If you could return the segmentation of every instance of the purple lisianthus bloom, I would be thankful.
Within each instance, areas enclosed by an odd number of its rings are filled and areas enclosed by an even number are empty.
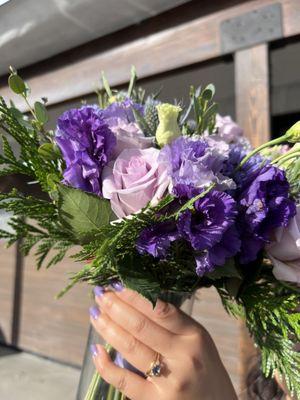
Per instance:
[[[240,243],[235,226],[235,219],[237,214],[235,201],[231,196],[225,193],[214,190],[197,200],[194,205],[194,211],[187,210],[181,213],[176,223],[174,220],[157,224],[143,230],[137,242],[137,249],[140,254],[149,254],[158,258],[166,258],[172,242],[179,240],[184,240],[194,253],[196,264],[196,272],[199,276],[203,276],[207,272],[212,271],[216,266],[220,266],[225,264],[227,258],[234,256],[240,249]],[[177,185],[175,190],[187,199],[193,197],[201,192],[201,190],[183,185]]]
[[[143,115],[144,111],[144,106],[134,102],[128,98],[120,102],[114,102],[107,107],[103,111],[103,115],[106,121],[110,127],[114,126],[118,123],[118,119],[130,123],[135,122],[135,118],[132,110],[133,108]]]
[[[137,242],[137,249],[140,254],[149,254],[157,258],[166,258],[169,249],[172,242],[180,238],[176,224],[172,221],[168,222],[164,222],[153,225],[150,227],[143,230]]]
[[[245,156],[252,150],[250,144],[247,139],[245,139],[235,144],[231,144],[228,159],[224,161],[222,169],[222,174],[231,178],[235,181],[238,190],[235,192],[237,193],[249,179],[252,180],[255,173],[259,173],[263,165],[269,164],[269,160],[263,157],[259,154],[252,156],[241,168],[237,168]]]
[[[232,184],[234,184],[232,180],[226,176],[222,175],[221,170],[226,156],[223,155],[223,142],[218,144],[214,141],[213,145],[206,140],[202,139],[193,139],[185,137],[180,137],[168,145],[162,148],[159,159],[162,163],[166,163],[174,187],[179,184],[182,184],[196,188],[201,188],[207,186],[215,181],[218,189],[222,189],[233,188]],[[224,143],[227,148],[228,145]]]
[[[64,183],[76,188],[99,195],[102,195],[102,187],[101,176],[103,168],[109,161],[116,145],[116,138],[104,120],[102,112],[97,106],[84,106],[80,108],[68,110],[59,117],[55,140],[61,151],[67,168],[63,171]]]
[[[242,192],[238,200],[239,208],[238,226],[242,241],[240,259],[242,263],[247,263],[255,260],[259,251],[263,248],[265,244],[270,242],[271,234],[275,228],[287,226],[289,221],[296,213],[296,207],[295,203],[289,196],[289,184],[286,178],[284,171],[272,165],[266,165],[259,171],[253,171],[252,180],[250,175],[244,184]]]
[[[202,198],[198,199],[194,204],[195,212],[187,210],[181,213],[178,219],[178,230],[181,236],[190,243],[195,252],[196,266],[196,273],[200,276],[214,269],[216,265],[223,265],[226,258],[234,256],[239,251],[240,243],[237,237],[235,229],[230,229],[234,224],[237,213],[236,207],[236,203],[231,196],[223,192],[212,190]],[[231,241],[231,247],[226,243]],[[226,241],[224,236],[226,233]]]

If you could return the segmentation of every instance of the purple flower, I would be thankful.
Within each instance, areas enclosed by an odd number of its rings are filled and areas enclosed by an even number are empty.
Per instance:
[[[233,181],[227,177],[222,175],[221,171],[225,158],[223,144],[228,147],[227,143],[221,142],[216,144],[215,140],[211,145],[208,140],[199,139],[195,140],[187,137],[180,137],[172,142],[171,144],[166,146],[161,150],[160,161],[166,163],[169,174],[172,178],[173,186],[180,184],[201,188],[206,186],[213,182],[217,184],[218,189],[232,188]]]
[[[137,249],[140,254],[149,254],[157,258],[166,258],[169,249],[172,242],[180,238],[176,225],[173,221],[168,222],[164,222],[153,225],[150,227],[143,230],[137,242]]]
[[[223,265],[227,257],[232,257],[238,252],[240,245],[235,229],[229,229],[233,226],[237,214],[235,201],[231,196],[223,192],[212,190],[206,195],[195,202],[195,212],[187,210],[180,214],[178,221],[178,230],[181,236],[189,242],[192,248],[196,251],[195,256],[197,266],[196,271],[200,277],[205,273],[213,270],[216,265]],[[227,241],[232,241],[232,246],[227,245]],[[226,233],[226,241],[224,236]]]
[[[243,134],[243,131],[241,127],[235,122],[234,122],[230,116],[222,116],[218,114],[216,116],[216,123],[215,127],[217,128],[217,134],[227,143],[233,143],[239,141]]]
[[[287,226],[289,221],[296,213],[296,207],[294,201],[289,198],[289,184],[286,178],[284,171],[272,165],[266,165],[259,171],[254,171],[247,179],[243,186],[242,192],[238,200],[239,208],[238,226],[242,241],[241,252],[240,259],[242,263],[247,263],[256,259],[258,252],[262,249],[265,244],[270,242],[271,233],[275,228]]]
[[[110,158],[116,144],[116,140],[113,134],[104,120],[102,112],[97,106],[84,106],[78,109],[72,109],[66,112],[59,117],[57,130],[55,140],[61,150],[67,167],[63,173],[64,179],[64,183],[76,188],[99,195],[102,195],[101,180],[101,175],[103,167],[107,164]]]
[[[105,109],[103,111],[103,116],[110,127],[114,127],[115,125],[119,125],[118,120],[123,120],[121,121],[130,123],[135,122],[135,118],[133,113],[132,108],[136,109],[139,113],[144,114],[144,107],[141,105],[133,102],[131,99],[128,98],[121,102],[114,102]]]
[[[199,276],[203,275],[207,272],[211,271],[217,266],[225,264],[227,258],[234,256],[240,250],[240,242],[234,225],[237,212],[235,200],[229,195],[225,193],[213,190],[195,202],[194,207],[194,211],[187,210],[181,213],[177,222],[171,221],[159,223],[148,228],[143,231],[140,236],[137,243],[137,250],[142,254],[149,254],[158,258],[166,258],[172,242],[178,240],[184,240],[194,254],[196,263],[196,271]],[[190,187],[188,191],[182,192],[186,196],[193,197],[202,191]],[[186,190],[188,186],[182,185],[177,185],[176,190]]]

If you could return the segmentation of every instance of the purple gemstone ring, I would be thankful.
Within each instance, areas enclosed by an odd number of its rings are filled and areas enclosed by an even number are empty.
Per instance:
[[[157,352],[154,361],[150,364],[150,368],[147,370],[146,375],[148,377],[158,377],[161,375],[162,365],[160,359],[160,354],[158,353]]]

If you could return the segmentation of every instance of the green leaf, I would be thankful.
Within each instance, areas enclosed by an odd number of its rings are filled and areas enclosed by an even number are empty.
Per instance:
[[[34,103],[34,108],[37,120],[42,124],[44,124],[49,120],[46,108],[42,103],[37,101],[37,102]]]
[[[60,155],[60,153],[58,149],[54,144],[50,143],[43,143],[38,149],[38,153],[44,158],[50,160],[57,159]]]
[[[8,84],[10,88],[14,93],[18,94],[22,94],[26,93],[26,87],[25,83],[21,77],[19,75],[15,74],[11,74],[9,77],[8,82]]]
[[[62,222],[66,224],[72,232],[77,241],[82,244],[87,243],[93,239],[96,232],[102,227],[108,224],[111,220],[116,219],[111,209],[109,200],[104,199],[92,194],[60,184],[58,185],[59,199],[59,214]]]
[[[129,85],[127,95],[129,96],[127,97],[131,97],[137,78],[137,75],[136,71],[135,66],[132,66],[131,69],[131,77]]]
[[[202,93],[202,98],[207,101],[211,101],[215,93],[215,88],[213,84],[210,84],[206,86]]]
[[[143,267],[142,258],[138,256],[139,257],[126,257],[117,265],[117,269],[120,277],[123,283],[126,287],[136,291],[147,299],[148,299],[154,307],[161,291],[159,283],[155,277],[151,275],[150,271]]]

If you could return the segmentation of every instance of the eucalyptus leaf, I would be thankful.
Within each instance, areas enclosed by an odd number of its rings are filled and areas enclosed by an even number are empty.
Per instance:
[[[61,184],[57,186],[59,194],[59,213],[62,223],[65,223],[72,232],[78,243],[83,244],[87,243],[93,240],[95,234],[99,228],[109,224],[111,220],[116,219],[111,209],[110,202],[93,194]]]
[[[25,83],[21,77],[19,75],[15,74],[11,74],[9,77],[8,82],[8,84],[10,88],[14,93],[18,94],[22,94],[26,93],[26,87]]]
[[[42,124],[44,124],[49,120],[46,108],[43,103],[37,101],[37,102],[34,103],[34,109],[37,120]]]

